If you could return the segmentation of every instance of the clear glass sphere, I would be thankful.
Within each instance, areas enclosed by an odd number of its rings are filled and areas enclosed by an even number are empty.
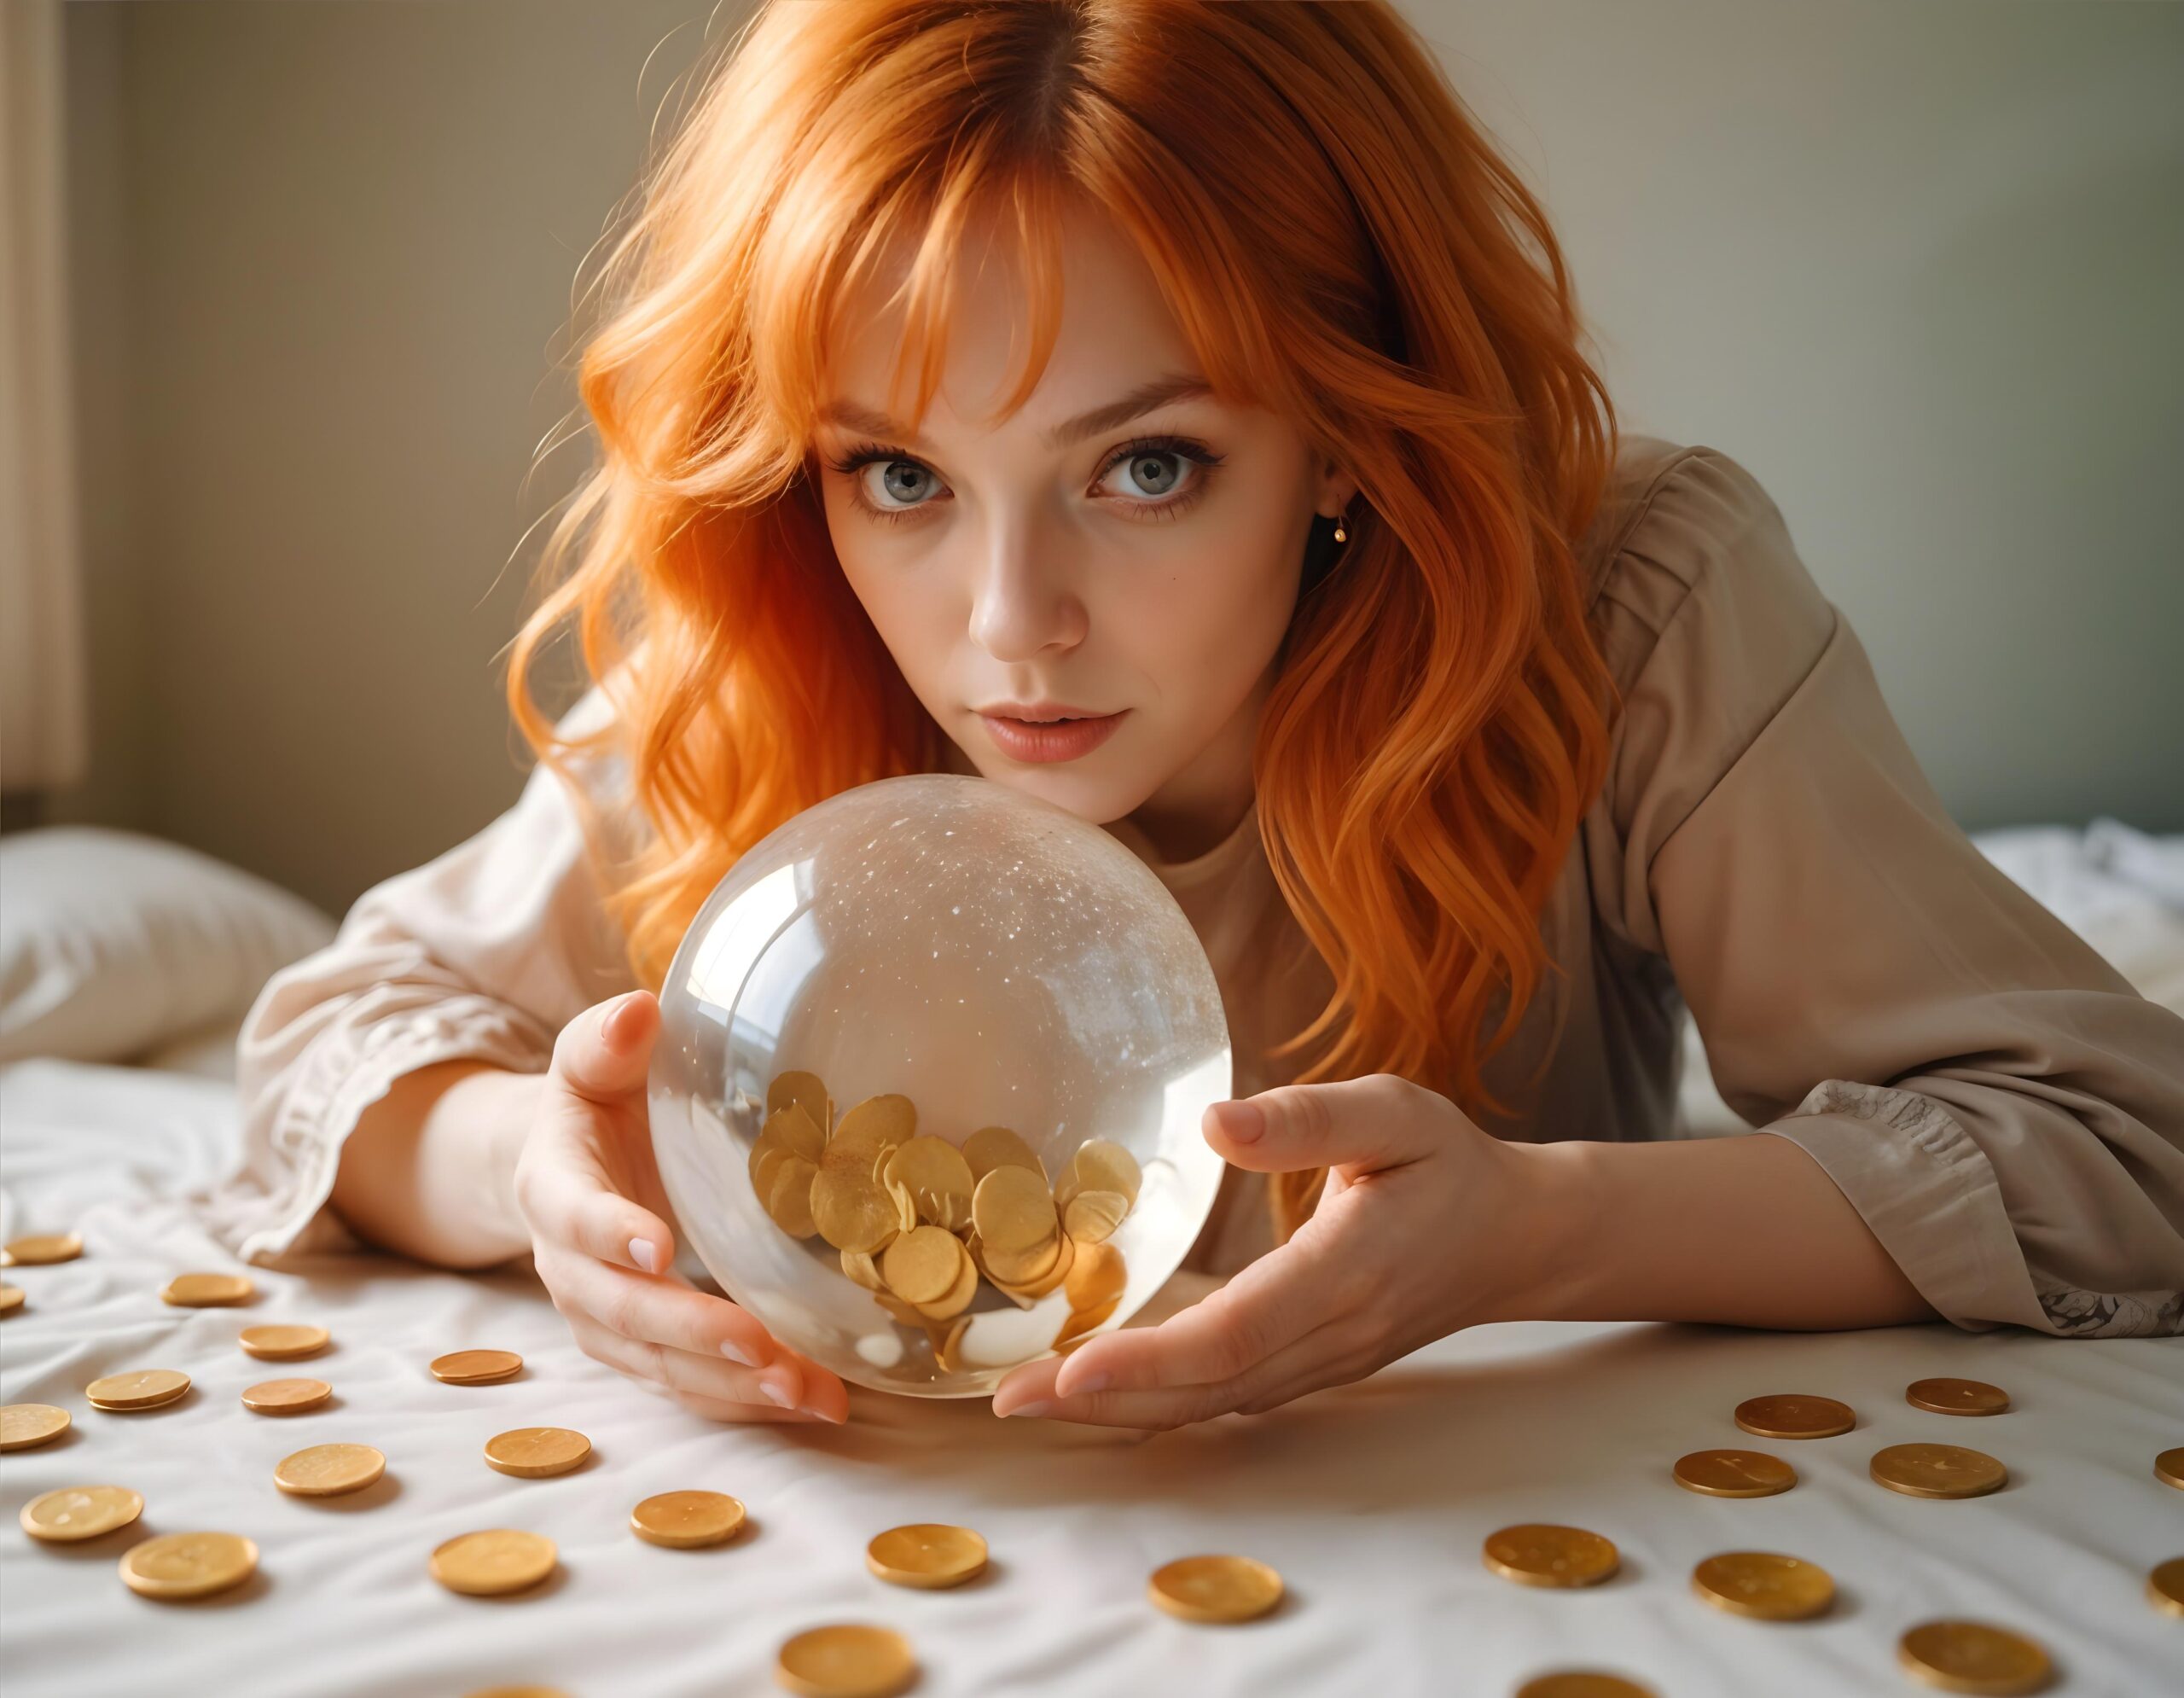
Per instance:
[[[696,915],[668,972],[648,1096],[656,1164],[681,1232],[714,1278],[785,1344],[857,1384],[927,1397],[989,1395],[1008,1369],[1126,1320],[1176,1269],[1209,1216],[1223,1166],[1199,1131],[1205,1108],[1230,1095],[1232,1055],[1211,965],[1181,909],[1152,872],[1112,834],[1059,807],[976,776],[920,775],[880,781],[835,795],[786,823],[745,854]]]

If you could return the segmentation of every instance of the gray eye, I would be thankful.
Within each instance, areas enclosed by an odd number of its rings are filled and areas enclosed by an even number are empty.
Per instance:
[[[881,487],[889,500],[903,504],[915,505],[928,492],[931,474],[924,468],[909,461],[894,460],[880,463]]]
[[[1118,464],[1116,470],[1127,473],[1140,494],[1155,498],[1170,493],[1181,479],[1182,456],[1167,451],[1147,451],[1130,456]]]

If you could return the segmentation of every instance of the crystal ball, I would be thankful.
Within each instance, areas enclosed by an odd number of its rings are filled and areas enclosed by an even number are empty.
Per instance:
[[[1200,1132],[1203,1111],[1230,1094],[1232,1052],[1212,968],[1182,911],[1159,879],[1112,834],[1060,807],[981,777],[932,774],[884,779],[841,793],[790,819],[745,853],[697,912],[668,972],[648,1092],[653,1155],[682,1236],[715,1281],[787,1346],[858,1385],[925,1397],[989,1395],[1008,1369],[1121,1324],[1176,1271],[1211,1212],[1223,1166]]]

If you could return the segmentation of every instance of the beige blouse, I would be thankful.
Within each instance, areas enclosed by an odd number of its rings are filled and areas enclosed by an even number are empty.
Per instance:
[[[1518,1116],[1498,1133],[1530,1141],[1674,1137],[1681,1005],[1689,1005],[1727,1102],[1761,1131],[1799,1143],[1826,1169],[1928,1302],[1956,1325],[2105,1336],[2184,1333],[2184,1020],[2139,997],[2105,961],[1988,862],[1949,819],[1895,726],[1856,637],[1800,564],[1779,510],[1748,472],[1717,451],[1627,438],[1611,501],[1583,542],[1592,622],[1624,701],[1606,783],[1586,817],[1540,922],[1556,970],[1485,1077]],[[212,1229],[246,1259],[350,1242],[325,1206],[342,1141],[362,1110],[410,1069],[457,1057],[541,1071],[566,1021],[634,983],[561,782],[540,767],[513,807],[471,840],[363,894],[330,946],[275,976],[249,1014],[237,1056],[246,1124],[241,1166],[206,1201]],[[1107,828],[1148,863],[1184,909],[1214,964],[1232,1031],[1240,1096],[1286,1079],[1262,1053],[1317,1014],[1332,981],[1275,885],[1252,811],[1217,847],[1170,864],[1125,820]],[[1263,1177],[1231,1169],[1188,1267],[1231,1272],[1270,1245]],[[595,691],[572,712],[591,724],[606,710]],[[607,763],[582,782],[611,783]]]

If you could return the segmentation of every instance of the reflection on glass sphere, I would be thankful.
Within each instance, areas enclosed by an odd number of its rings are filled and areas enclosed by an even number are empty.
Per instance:
[[[884,780],[838,794],[785,823],[748,852],[709,897],[680,945],[661,995],[663,1026],[649,1079],[652,1136],[660,1175],[682,1234],[715,1278],[783,1343],[857,1384],[922,1396],[988,1395],[1008,1369],[1125,1321],[1178,1266],[1211,1212],[1223,1166],[1200,1134],[1202,1112],[1232,1087],[1227,1026],[1211,967],[1181,909],[1151,871],[1109,833],[1056,806],[979,777],[925,774]]]

